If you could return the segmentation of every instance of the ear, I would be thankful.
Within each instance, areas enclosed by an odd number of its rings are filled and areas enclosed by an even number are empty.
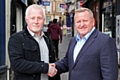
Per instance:
[[[45,24],[45,20],[46,20],[44,17],[44,22]]]
[[[25,19],[26,23],[28,23],[28,18],[26,16]]]
[[[93,18],[93,26],[95,26],[95,18]]]

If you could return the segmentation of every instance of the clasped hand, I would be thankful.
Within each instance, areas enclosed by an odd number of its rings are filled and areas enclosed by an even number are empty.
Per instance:
[[[47,75],[51,77],[55,76],[57,73],[57,68],[56,70],[55,65],[56,64],[52,63],[50,64],[49,65],[49,69]]]

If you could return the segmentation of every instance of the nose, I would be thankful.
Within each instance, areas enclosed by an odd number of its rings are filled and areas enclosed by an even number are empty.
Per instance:
[[[35,23],[38,23],[38,19],[36,17],[35,19]]]
[[[84,22],[82,20],[80,23],[80,26],[83,26],[84,24]]]

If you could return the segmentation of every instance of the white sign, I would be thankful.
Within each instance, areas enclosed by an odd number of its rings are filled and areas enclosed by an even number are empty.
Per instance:
[[[111,37],[112,37],[112,32],[110,31],[106,32],[102,32],[104,33]]]
[[[120,49],[120,15],[117,15],[116,18],[116,44],[118,49]]]

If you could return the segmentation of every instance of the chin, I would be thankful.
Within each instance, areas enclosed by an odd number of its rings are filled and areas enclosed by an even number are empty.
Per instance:
[[[38,30],[34,30],[32,31],[36,33],[42,31],[40,30],[36,29]]]

